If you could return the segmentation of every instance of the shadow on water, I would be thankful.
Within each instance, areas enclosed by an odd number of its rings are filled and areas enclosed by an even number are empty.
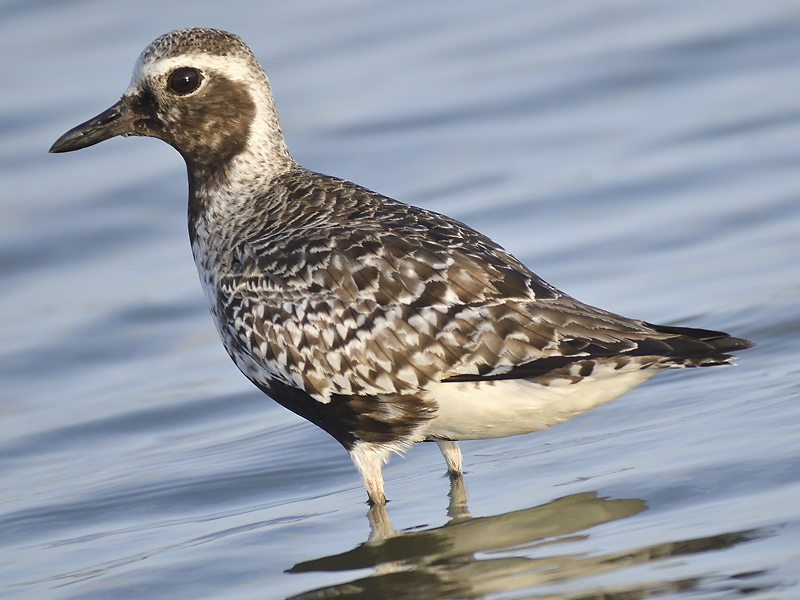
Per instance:
[[[674,557],[725,549],[765,536],[764,531],[752,530],[658,544],[604,553],[558,551],[562,545],[589,539],[591,527],[630,517],[647,510],[646,501],[639,499],[611,499],[589,492],[562,497],[543,505],[495,516],[474,518],[468,512],[463,480],[453,478],[448,513],[452,520],[443,526],[427,530],[393,531],[385,507],[372,507],[367,514],[371,529],[370,539],[348,552],[298,563],[288,573],[337,572],[372,569],[372,575],[293,596],[290,600],[313,600],[325,598],[367,599],[476,598],[504,591],[541,588],[530,596],[536,598],[629,600],[692,591],[704,584],[704,578],[694,577],[655,581],[646,575],[643,582],[632,576],[630,584],[604,588],[578,583],[581,578],[600,575]],[[714,584],[739,596],[767,589],[752,582],[763,573],[741,573],[725,577],[714,577]],[[556,591],[551,587],[570,582],[570,591]]]

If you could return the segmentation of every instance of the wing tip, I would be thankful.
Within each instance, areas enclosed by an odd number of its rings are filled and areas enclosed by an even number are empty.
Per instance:
[[[675,354],[670,357],[677,366],[714,366],[731,365],[737,357],[728,353],[751,348],[756,344],[752,341],[744,338],[735,337],[725,332],[695,328],[658,325],[647,323],[654,331],[670,336],[662,340],[673,348]]]

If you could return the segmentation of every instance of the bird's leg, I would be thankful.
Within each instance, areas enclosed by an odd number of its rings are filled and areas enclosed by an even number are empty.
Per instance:
[[[389,454],[389,450],[375,444],[364,442],[357,442],[349,451],[352,460],[360,475],[367,492],[371,505],[384,505],[386,500],[381,469]]]
[[[463,474],[462,457],[459,446],[456,441],[445,440],[436,442],[445,459],[450,477],[451,487],[449,495],[450,499],[448,510],[448,515],[456,520],[470,517],[467,507],[467,497],[466,488],[463,479]]]
[[[460,449],[456,441],[444,440],[436,442],[444,457],[450,474],[459,476],[463,474],[462,457]]]

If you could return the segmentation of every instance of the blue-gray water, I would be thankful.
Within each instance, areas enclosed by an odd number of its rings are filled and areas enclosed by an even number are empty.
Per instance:
[[[6,0],[0,12],[0,597],[21,598],[541,598],[799,598],[800,587],[800,7],[793,1],[580,2],[378,1],[194,2],[171,0],[38,2]],[[137,54],[161,32],[192,25],[223,27],[244,37],[269,73],[290,149],[301,164],[459,218],[497,239],[551,283],[587,302],[655,322],[723,329],[758,342],[734,368],[666,373],[607,405],[543,433],[464,444],[470,519],[461,508],[448,514],[450,484],[437,448],[421,444],[385,468],[390,520],[371,542],[364,490],[345,452],[327,435],[281,408],[249,385],[228,360],[213,330],[190,256],[185,225],[186,178],[179,154],[154,139],[117,139],[74,154],[47,155],[48,146],[65,130],[108,107],[125,89]]]

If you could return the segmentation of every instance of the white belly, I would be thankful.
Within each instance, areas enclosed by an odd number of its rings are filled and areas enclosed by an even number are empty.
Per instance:
[[[543,385],[520,379],[479,382],[438,383],[430,388],[430,395],[438,404],[437,416],[428,423],[421,432],[426,439],[443,439],[456,440],[493,438],[521,434],[543,429],[581,414],[590,409],[615,399],[658,372],[658,367],[642,368],[635,364],[616,371],[612,366],[597,366],[591,376],[574,383],[566,379]]]

